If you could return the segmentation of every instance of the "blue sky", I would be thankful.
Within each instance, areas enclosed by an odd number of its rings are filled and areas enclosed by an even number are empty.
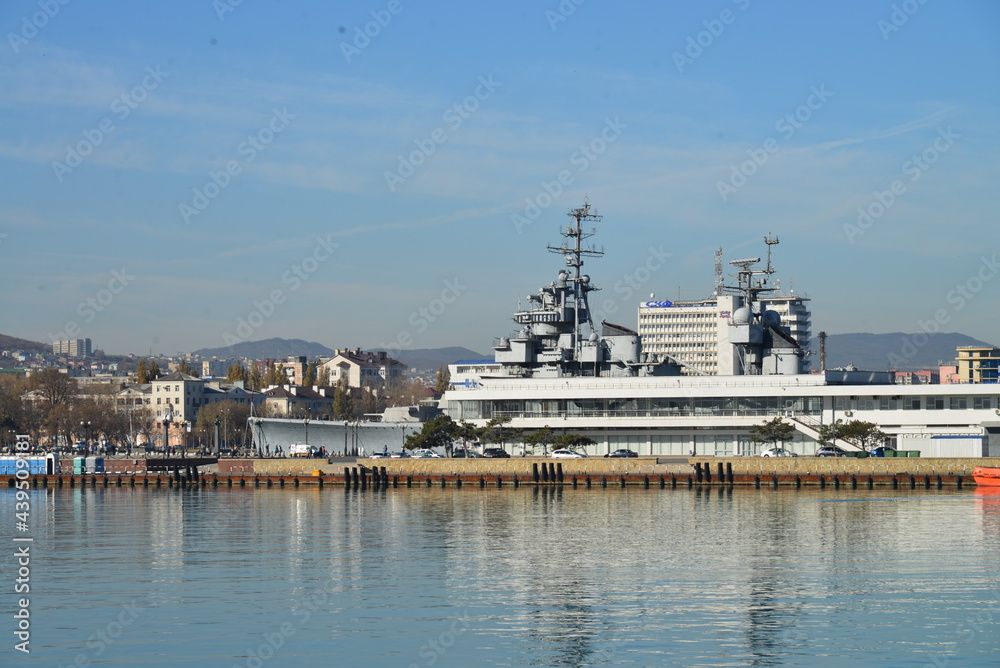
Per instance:
[[[276,336],[317,341],[332,347],[427,348],[458,344],[487,354],[494,337],[509,334],[518,300],[554,279],[562,261],[545,250],[585,196],[604,218],[591,241],[607,254],[584,268],[602,289],[593,301],[598,317],[634,328],[640,300],[705,297],[713,290],[713,251],[721,246],[727,261],[765,254],[764,234],[779,236],[774,259],[782,287],[811,297],[815,333],[957,331],[1000,345],[999,240],[1000,4],[986,0],[818,3],[738,1],[614,4],[595,0],[487,3],[388,1],[338,3],[213,0],[161,3],[12,0],[0,6],[0,109],[0,264],[0,333],[47,342],[62,335],[85,336],[110,353],[181,352]]]

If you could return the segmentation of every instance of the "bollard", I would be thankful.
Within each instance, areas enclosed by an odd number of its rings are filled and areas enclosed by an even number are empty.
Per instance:
[[[399,481],[399,477],[398,475],[394,475],[392,480],[392,484],[393,488],[398,488]]]
[[[548,469],[547,465],[544,463],[542,463],[541,468],[541,482],[545,483],[549,482]]]
[[[432,487],[432,480],[430,476],[428,475],[426,479],[426,487],[428,488]]]
[[[601,479],[601,486],[602,488],[606,488],[607,486],[607,481],[605,476],[602,476]]]
[[[822,474],[819,478],[819,485],[821,489],[825,489],[826,485],[825,477]]]
[[[777,490],[779,483],[777,475],[773,475],[772,478],[772,487]]]
[[[462,486],[462,481],[461,477],[458,477],[456,480],[456,487],[460,489]]]
[[[446,479],[443,475],[440,480],[440,484],[441,488],[445,488],[446,486]]]
[[[560,484],[564,482],[564,474],[563,469],[561,461],[560,463],[556,464],[556,481]]]
[[[502,478],[499,474],[497,477],[496,484],[498,488],[502,488],[503,484]]]
[[[703,470],[704,479],[706,483],[711,484],[712,482],[712,477],[711,468],[709,464],[705,463]]]
[[[382,466],[380,470],[381,472],[381,481],[383,485],[388,485],[389,479],[388,473],[386,467]]]
[[[899,488],[899,483],[898,479],[894,476],[892,479],[892,487],[894,490]]]
[[[624,475],[623,475],[621,476],[620,477],[620,487],[623,488],[626,486],[626,481]]]
[[[943,483],[941,475],[937,475],[936,478],[936,487],[937,489],[941,489],[943,485]]]
[[[694,481],[694,480],[693,476],[689,475],[688,474],[687,480],[689,489],[693,487]]]
[[[677,485],[677,481],[676,476],[672,474],[671,477],[671,489],[675,489]]]
[[[929,489],[931,485],[929,475],[925,475],[924,477],[924,481],[925,489]]]
[[[482,476],[480,476],[479,483],[480,488],[485,488],[485,478]]]
[[[696,462],[694,466],[695,466],[695,476],[696,482],[701,483],[703,480],[703,474],[701,464]]]
[[[851,488],[853,489],[857,489],[857,481],[856,477],[852,475],[851,478]]]
[[[839,490],[840,486],[840,481],[838,476],[834,476],[834,488]]]
[[[407,475],[406,480],[406,486],[407,488],[411,488],[413,483],[412,476]]]
[[[795,481],[795,485],[796,489],[801,488],[802,483],[800,477],[796,474]]]
[[[732,464],[731,462],[726,462],[726,479],[727,483],[732,484],[734,483],[734,474]]]
[[[660,489],[665,489],[666,483],[665,477],[661,474],[659,477],[659,485]]]
[[[532,464],[532,471],[533,479],[536,484],[540,481],[540,477],[538,464],[537,462]]]
[[[585,479],[585,485],[588,490],[592,487],[592,482],[590,477],[588,474]]]
[[[513,485],[515,488],[519,488],[519,479],[517,475],[518,474],[514,474],[513,479]]]
[[[962,475],[957,475],[956,478],[955,482],[957,489],[962,489],[963,485]]]
[[[873,478],[870,474],[867,479],[867,488],[869,489],[873,489],[873,485],[874,483]]]
[[[914,475],[910,474],[909,477],[910,483],[910,487],[911,489],[915,489],[916,483],[916,479]]]
[[[760,489],[760,479],[759,475],[755,475],[754,480],[754,485],[755,489]]]
[[[726,481],[725,473],[724,470],[723,463],[717,463],[717,477],[719,482],[722,483]]]
[[[644,476],[644,488],[648,490],[650,486],[650,482],[648,474],[647,476]]]
[[[572,488],[576,489],[578,485],[578,481],[576,476],[574,475],[571,480]]]

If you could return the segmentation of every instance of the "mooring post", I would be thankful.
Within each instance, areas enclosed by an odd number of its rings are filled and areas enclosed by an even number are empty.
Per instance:
[[[564,482],[564,475],[562,463],[561,462],[556,464],[556,481],[560,484]]]
[[[532,464],[532,471],[533,481],[537,484],[540,480],[540,476],[538,463],[536,462]]]
[[[548,469],[547,465],[544,463],[542,463],[541,468],[541,482],[545,483],[549,482]]]
[[[725,475],[723,463],[719,462],[717,465],[717,476],[720,483],[726,482],[726,477]]]
[[[734,474],[732,464],[731,462],[726,462],[726,481],[730,484],[734,484]]]
[[[695,478],[696,482],[701,483],[703,479],[703,474],[702,470],[701,463],[697,462],[694,464],[695,470]]]

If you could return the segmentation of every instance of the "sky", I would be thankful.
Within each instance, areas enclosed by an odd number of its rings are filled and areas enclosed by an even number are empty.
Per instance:
[[[554,280],[564,261],[545,247],[560,244],[567,211],[588,202],[601,216],[588,243],[605,254],[583,267],[601,291],[591,296],[595,318],[634,328],[641,301],[707,298],[714,287],[714,252],[721,247],[728,282],[731,260],[766,256],[765,234],[779,238],[772,260],[782,291],[810,297],[814,333],[958,332],[1000,345],[1000,206],[1000,4],[989,0],[846,0],[837,3],[743,0],[614,3],[592,0],[487,3],[370,0],[347,3],[207,0],[156,3],[6,0],[0,7],[0,268],[0,333],[38,341],[85,337],[110,354],[175,354],[273,337],[300,338],[336,348],[399,349],[462,346],[487,354],[495,339],[516,330],[511,316],[526,296]]]

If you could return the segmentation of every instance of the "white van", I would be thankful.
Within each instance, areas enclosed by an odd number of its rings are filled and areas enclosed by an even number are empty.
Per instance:
[[[306,444],[291,444],[288,448],[288,456],[293,457],[313,457],[317,455],[319,451],[317,447]]]

